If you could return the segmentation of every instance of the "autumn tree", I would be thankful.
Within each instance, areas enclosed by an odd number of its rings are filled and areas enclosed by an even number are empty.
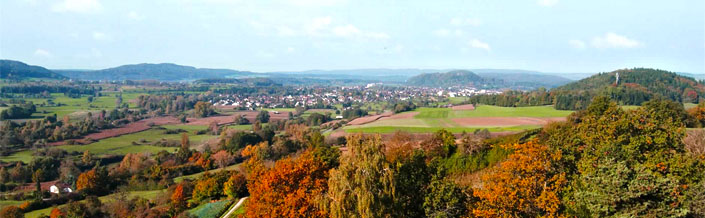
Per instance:
[[[326,212],[317,205],[318,199],[327,190],[328,174],[329,168],[322,162],[317,160],[310,151],[306,151],[296,158],[290,157],[277,161],[274,168],[264,170],[258,173],[250,174],[247,185],[250,196],[246,213],[246,217],[327,217]]]
[[[181,145],[179,149],[176,154],[178,161],[182,163],[186,161],[192,155],[192,151],[190,149],[190,141],[187,133],[182,133],[181,138]]]
[[[192,199],[196,201],[200,201],[211,198],[216,198],[224,196],[223,189],[223,184],[227,181],[228,177],[228,172],[219,172],[213,174],[207,173],[203,174],[201,178],[197,180],[192,193]]]
[[[223,168],[230,165],[230,164],[234,162],[234,156],[229,153],[229,152],[225,150],[221,150],[216,153],[212,155],[212,157],[216,165],[218,165],[219,168]]]
[[[0,217],[5,218],[23,218],[25,217],[24,213],[19,207],[15,206],[7,206],[0,210]]]
[[[66,214],[62,212],[59,208],[55,207],[51,210],[49,217],[52,218],[61,218],[65,217]]]
[[[224,185],[224,194],[226,195],[230,198],[239,198],[248,195],[247,185],[247,181],[245,177],[241,174],[236,172],[233,172]]]
[[[178,184],[172,193],[171,197],[171,201],[173,208],[177,211],[181,211],[187,207],[186,197],[184,192],[184,188],[182,184]]]
[[[107,189],[106,184],[107,186],[107,172],[102,168],[97,168],[85,172],[80,174],[76,182],[77,191],[82,191],[87,193],[96,194],[103,193]]]
[[[561,204],[560,193],[566,182],[566,174],[558,171],[554,163],[562,157],[559,152],[550,151],[548,147],[540,144],[535,141],[531,141],[523,144],[504,145],[509,149],[515,150],[509,157],[490,173],[482,177],[483,186],[474,190],[474,196],[478,198],[478,202],[472,214],[479,217],[496,217],[500,216],[517,217],[534,217],[543,216],[554,217],[560,215]]]
[[[92,154],[91,154],[89,150],[85,150],[82,155],[81,160],[84,165],[91,165],[93,160]]]
[[[374,137],[365,137],[360,134],[348,136],[347,141],[347,146],[350,152],[342,156],[340,166],[330,172],[328,199],[327,210],[331,217],[384,217],[391,216],[394,212],[393,204],[394,198],[394,169],[385,158],[384,153],[384,148],[379,135]]]
[[[215,110],[213,108],[209,103],[201,101],[198,101],[194,106],[194,115],[197,117],[207,117],[213,114],[215,114]]]
[[[432,137],[422,142],[421,145],[422,148],[428,156],[429,158],[440,157],[444,158],[450,156],[454,152],[456,148],[454,135],[450,132],[444,129],[441,129],[435,133]]]

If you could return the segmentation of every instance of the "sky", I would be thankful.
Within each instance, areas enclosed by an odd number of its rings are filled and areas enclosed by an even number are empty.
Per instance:
[[[0,59],[12,59],[53,69],[99,69],[138,63],[172,63],[207,68],[224,68],[262,72],[269,71],[285,71],[375,68],[470,69],[484,68],[531,70],[566,73],[594,73],[634,67],[648,67],[680,72],[705,73],[705,1],[699,0],[502,0],[437,0],[433,1],[405,0],[109,0],[0,0]]]

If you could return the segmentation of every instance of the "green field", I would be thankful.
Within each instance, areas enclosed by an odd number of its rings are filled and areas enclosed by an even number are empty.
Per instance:
[[[0,157],[0,160],[6,162],[20,161],[26,163],[30,163],[33,158],[33,155],[34,151],[32,150],[26,150],[24,151],[16,152],[10,155],[2,157]]]
[[[62,104],[62,106],[37,106],[37,112],[32,115],[35,118],[41,118],[49,115],[56,114],[60,118],[67,114],[73,119],[79,118],[87,112],[91,111],[96,112],[103,110],[109,111],[116,107],[116,99],[115,95],[117,92],[108,93],[106,92],[104,96],[94,97],[92,102],[88,102],[88,96],[83,96],[80,98],[72,98],[64,96],[62,93],[51,93],[51,100],[56,104]],[[135,108],[137,105],[129,100],[135,99],[144,93],[123,93],[123,103],[128,103],[131,108]],[[24,100],[33,102],[35,104],[40,104],[44,103],[46,104],[49,99],[45,98],[23,98]],[[5,101],[9,99],[1,99]]]
[[[228,200],[223,200],[221,201],[207,203],[199,205],[199,206],[189,210],[188,211],[190,214],[200,218],[212,218],[221,216],[223,212],[227,211],[233,202],[234,201]]]
[[[414,133],[423,133],[434,132],[441,129],[446,129],[455,133],[459,133],[464,131],[469,132],[485,128],[493,132],[520,131],[530,129],[539,128],[539,125],[496,125],[492,126],[480,125],[462,125],[453,120],[457,118],[505,117],[522,117],[537,118],[564,117],[573,112],[557,110],[550,106],[524,107],[503,107],[480,105],[474,110],[453,110],[449,108],[418,108],[414,111],[401,113],[401,115],[412,113],[416,113],[412,118],[384,119],[358,126],[350,126],[344,127],[345,131],[351,133],[359,132],[366,133],[392,133],[399,130]]]
[[[487,129],[491,132],[513,132],[526,130],[540,128],[540,126],[530,125],[520,125],[522,126],[498,127],[410,127],[388,126],[362,127],[345,128],[345,133],[380,133],[384,134],[389,133],[393,133],[399,131],[413,133],[431,133],[443,129],[447,130],[453,133],[472,132],[476,130],[483,129]]]
[[[450,109],[446,109],[451,111],[449,113],[449,118],[479,117],[563,117],[567,116],[574,111],[557,110],[550,106],[543,106],[521,107],[504,107],[485,105],[479,105],[473,110],[461,110],[453,111]]]
[[[182,134],[164,134],[164,130],[153,129],[141,132],[104,139],[94,143],[86,145],[67,145],[57,146],[57,148],[63,149],[69,152],[82,152],[87,150],[96,155],[107,154],[119,154],[123,155],[129,153],[138,153],[145,152],[156,153],[163,150],[174,152],[179,148],[173,147],[162,147],[150,145],[151,143],[162,139],[173,140],[180,140]],[[205,134],[201,135],[194,135],[192,130],[187,132],[192,145],[197,144],[217,136]],[[186,125],[181,125],[182,128],[196,128]],[[143,139],[147,141],[144,143],[139,143]],[[177,128],[173,126],[167,126],[170,128]],[[134,146],[133,141],[138,144]]]

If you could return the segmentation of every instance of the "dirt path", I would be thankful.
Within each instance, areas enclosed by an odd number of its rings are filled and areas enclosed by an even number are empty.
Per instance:
[[[240,207],[241,207],[244,202],[248,197],[243,197],[234,205],[236,206],[231,207],[231,209],[226,213],[222,216],[220,217],[223,218],[229,218],[232,214],[233,213]]]

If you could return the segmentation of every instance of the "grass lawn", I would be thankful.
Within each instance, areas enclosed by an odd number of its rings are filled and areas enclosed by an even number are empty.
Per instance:
[[[67,145],[57,146],[57,148],[63,149],[69,152],[81,152],[87,150],[94,154],[120,154],[148,152],[155,153],[164,150],[171,152],[175,152],[178,148],[174,147],[162,147],[150,145],[151,143],[162,139],[173,140],[180,140],[182,134],[164,134],[164,130],[151,129],[146,131],[104,139],[94,143],[86,145]],[[194,135],[192,130],[187,133],[192,144],[197,144],[217,136],[205,134],[203,135]],[[138,143],[142,139],[146,140],[147,142],[143,144],[133,145],[133,141]]]
[[[212,218],[219,217],[226,211],[227,211],[234,202],[230,200],[223,200],[220,201],[209,203],[202,204],[192,209],[188,210],[190,214],[200,218]]]
[[[460,104],[464,102],[468,99],[470,98],[467,97],[449,97],[448,99],[450,103],[456,105]]]
[[[244,201],[238,209],[233,212],[233,215],[239,215],[244,214],[246,209],[247,203],[249,199],[250,198],[244,200]]]
[[[233,124],[225,126],[229,129],[238,130],[251,130],[252,128],[252,124],[240,125],[236,125]],[[262,124],[262,127],[269,124],[264,123],[266,124]]]
[[[445,129],[453,133],[472,132],[478,129],[487,129],[491,132],[521,131],[531,129],[540,128],[540,126],[530,125],[520,125],[522,126],[498,127],[474,127],[470,128],[462,127],[410,127],[390,126],[360,127],[346,127],[344,132],[351,133],[380,133],[384,134],[389,133],[393,133],[397,131],[400,131],[412,133],[432,133],[442,129]]]
[[[452,110],[448,108],[419,108],[414,111],[420,113],[413,117],[419,119],[430,119],[447,118],[449,114]]]
[[[0,200],[0,208],[3,208],[7,206],[15,205],[19,205],[24,202],[22,201],[6,200]]]
[[[0,157],[0,161],[1,160],[5,162],[20,161],[26,163],[30,163],[33,158],[33,155],[34,151],[32,150],[24,150],[26,151],[22,151],[14,153],[8,156]]]
[[[208,128],[208,126],[204,125],[189,125],[181,124],[177,124],[175,125],[163,125],[159,126],[168,129],[181,129],[193,133],[191,132],[202,130],[204,130]]]

